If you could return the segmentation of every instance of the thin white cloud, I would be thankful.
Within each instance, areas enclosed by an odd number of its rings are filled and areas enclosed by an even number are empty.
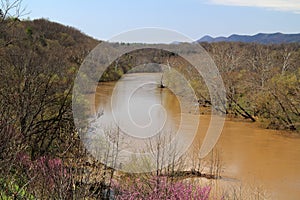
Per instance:
[[[300,0],[209,0],[209,2],[214,4],[221,5],[238,6],[257,7],[261,7],[274,10],[284,11],[288,11],[300,14]]]

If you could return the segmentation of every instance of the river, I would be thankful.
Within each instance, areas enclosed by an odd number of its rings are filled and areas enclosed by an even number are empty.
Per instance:
[[[271,199],[300,199],[300,138],[296,135],[290,137],[291,133],[273,130],[269,130],[260,128],[257,123],[246,122],[230,119],[226,119],[221,135],[217,143],[216,147],[220,153],[223,171],[221,175],[230,179],[238,181],[245,185],[262,187],[270,196]],[[145,126],[149,123],[154,123],[154,126],[161,126],[167,115],[166,126],[178,127],[180,112],[180,105],[176,96],[166,89],[159,88],[154,85],[145,85],[135,92],[132,99],[134,107],[131,107],[132,117],[135,122],[141,126]],[[150,74],[129,74],[124,76],[118,83],[118,87],[114,90],[116,84],[112,82],[99,83],[95,97],[95,103],[97,108],[101,108],[104,112],[103,116],[107,123],[111,123],[112,118],[111,109],[111,105],[115,106],[124,104],[124,96],[132,95],[132,87],[141,84],[146,81],[160,82],[160,74]],[[197,131],[196,139],[201,139],[205,133],[210,120],[210,115],[200,115],[200,124]],[[160,104],[164,107],[164,112],[152,108],[151,115],[153,119],[149,119],[148,110],[154,104]],[[118,114],[119,119],[127,116],[122,113],[124,109],[120,108]],[[116,97],[114,103],[111,103],[111,96],[113,92]],[[141,137],[146,137],[149,135],[141,135]],[[191,115],[191,119],[196,116]],[[188,129],[185,134],[189,134]]]

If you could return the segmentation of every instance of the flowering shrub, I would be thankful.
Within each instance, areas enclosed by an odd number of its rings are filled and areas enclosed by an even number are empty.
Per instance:
[[[39,158],[34,162],[33,163],[33,169],[37,172],[48,182],[48,185],[52,190],[55,186],[62,187],[58,184],[61,184],[61,180],[67,178],[68,178],[68,176],[67,172],[62,163],[61,159],[57,158],[50,159],[45,156],[43,156]]]
[[[28,180],[32,180],[29,185],[32,191],[41,191],[43,193],[35,195],[41,196],[46,195],[46,196],[58,194],[61,196],[63,192],[67,191],[70,186],[71,181],[71,176],[66,169],[63,164],[62,160],[58,158],[51,158],[46,156],[42,156],[35,160],[31,160],[27,154],[23,153],[19,153],[17,157],[18,161],[25,172]]]
[[[113,184],[113,188],[115,195],[116,199],[121,200],[134,200],[138,199],[157,200],[163,199],[174,200],[208,200],[211,188],[209,186],[201,187],[197,185],[194,185],[180,181],[171,183],[167,181],[167,177],[153,177],[145,181],[138,178],[136,178],[133,180],[128,178],[124,183],[120,183],[114,182]]]
[[[60,158],[51,158],[44,156],[40,157],[34,161],[32,161],[28,155],[29,154],[21,153],[18,155],[18,159],[21,165],[25,168],[27,172],[34,172],[36,175],[40,175],[44,177],[51,186],[53,185],[55,181],[54,179],[55,179],[68,176],[67,172]]]

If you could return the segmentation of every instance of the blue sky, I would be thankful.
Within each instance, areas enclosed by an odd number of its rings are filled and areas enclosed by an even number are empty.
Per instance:
[[[193,39],[198,39],[205,35],[218,36],[228,36],[232,34],[247,34],[252,35],[260,32],[267,33],[277,32],[290,33],[300,33],[300,0],[171,0],[84,0],[43,0],[39,1],[35,0],[23,0],[23,4],[30,13],[28,16],[31,19],[44,18],[67,25],[72,26],[95,38],[106,40],[122,32],[133,29],[145,27],[154,27],[165,28],[177,31],[184,34]]]

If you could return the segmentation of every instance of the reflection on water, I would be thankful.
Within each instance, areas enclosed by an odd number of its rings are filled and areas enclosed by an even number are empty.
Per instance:
[[[250,184],[261,185],[271,193],[274,199],[300,199],[300,140],[298,137],[294,138],[284,136],[278,131],[262,129],[253,123],[239,122],[227,120],[223,129],[222,134],[217,144],[217,149],[222,150],[221,158],[224,165],[224,170],[223,175],[227,177],[240,180],[245,183]],[[157,88],[154,84],[146,85],[138,90],[133,94],[128,94],[132,87],[146,80],[152,81],[156,81],[160,79],[160,74],[128,74],[118,83],[118,87],[112,82],[100,84],[97,90],[95,101],[96,107],[104,109],[103,122],[109,124],[113,122],[113,116],[111,112],[111,106],[119,107],[117,113],[117,119],[120,120],[125,117],[124,112],[126,105],[132,106],[131,111],[131,116],[135,122],[141,126],[147,126],[151,121],[152,125],[149,132],[158,130],[161,126],[167,116],[164,127],[168,129],[177,130],[181,119],[180,105],[177,99],[169,90]],[[210,116],[204,115],[200,117],[200,123],[196,139],[201,140],[205,134],[210,120]],[[153,104],[161,104],[164,108],[164,112],[160,109],[151,108]],[[132,95],[132,102],[123,102],[127,95]],[[114,92],[116,99],[112,101],[111,96],[114,88],[119,88]],[[189,117],[191,124],[197,116],[191,115]],[[190,134],[188,125],[185,129],[185,134]],[[149,136],[149,133],[139,133],[143,134],[138,136]],[[148,112],[150,108],[151,112]]]
[[[176,97],[167,89],[158,88],[158,81],[160,78],[160,74],[144,74],[143,78],[136,79],[136,74],[129,74],[116,83],[112,82],[106,83],[100,83],[97,89],[96,98],[95,97],[96,110],[103,110],[105,114],[100,121],[104,124],[111,124],[115,122],[128,134],[137,138],[145,138],[150,137],[164,130],[175,130],[178,128],[178,124],[174,122],[175,117],[180,122],[181,115],[180,108],[180,104]]]

